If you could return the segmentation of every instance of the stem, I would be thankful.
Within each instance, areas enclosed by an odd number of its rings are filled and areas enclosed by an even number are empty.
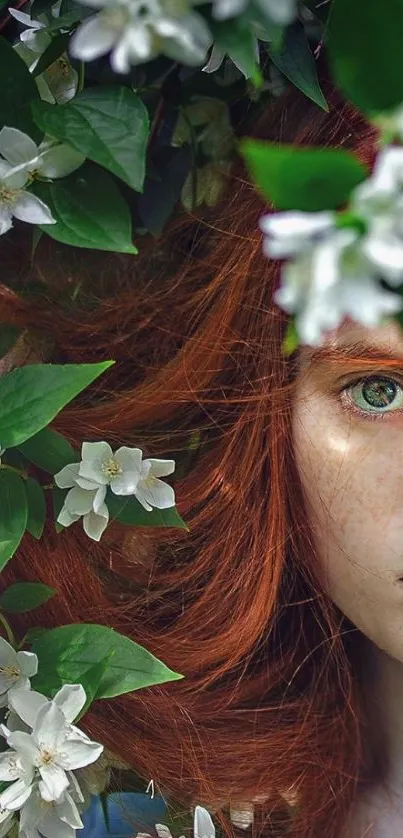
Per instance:
[[[85,80],[85,66],[84,61],[80,61],[79,64],[77,72],[78,72],[77,94],[83,91]]]
[[[7,640],[14,649],[18,649],[18,644],[15,636],[8,621],[2,612],[0,610],[0,622],[5,630],[7,636]]]

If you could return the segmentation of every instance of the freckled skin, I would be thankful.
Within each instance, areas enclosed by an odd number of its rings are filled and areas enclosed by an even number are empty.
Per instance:
[[[351,379],[374,374],[374,370],[358,363],[354,375],[341,363],[336,373],[329,373],[329,381],[320,379],[314,368],[298,381],[293,411],[293,441],[299,471],[306,498],[309,517],[316,539],[324,585],[331,598],[351,621],[372,641],[391,656],[403,662],[403,585],[397,585],[398,576],[403,577],[403,411],[390,413],[387,419],[371,422],[344,411],[335,397],[331,395],[331,385],[339,378]],[[344,325],[327,341],[333,345],[352,339],[364,338],[403,355],[403,333],[394,322],[372,330],[350,323]],[[381,374],[398,380],[400,370],[381,367]],[[399,404],[403,409],[403,381]],[[303,348],[302,359],[309,349]]]

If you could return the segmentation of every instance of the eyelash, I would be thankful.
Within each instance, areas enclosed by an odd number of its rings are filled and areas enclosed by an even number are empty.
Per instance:
[[[350,414],[352,414],[365,421],[375,422],[380,421],[385,421],[390,415],[403,414],[403,407],[396,410],[391,409],[382,413],[377,413],[376,410],[370,411],[366,411],[354,404],[351,397],[347,392],[358,385],[363,384],[372,379],[381,379],[392,382],[403,391],[403,379],[380,373],[363,376],[358,377],[339,388],[337,392],[342,409]]]

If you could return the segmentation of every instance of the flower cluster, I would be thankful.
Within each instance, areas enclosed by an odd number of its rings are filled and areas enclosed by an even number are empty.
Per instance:
[[[375,327],[384,317],[402,310],[403,304],[402,297],[381,285],[379,280],[384,280],[393,288],[403,284],[403,148],[389,145],[379,153],[371,176],[353,191],[347,213],[341,214],[333,212],[305,213],[293,211],[267,215],[261,219],[260,226],[265,236],[264,251],[269,258],[286,260],[281,273],[282,282],[274,297],[276,303],[287,312],[296,315],[296,327],[301,340],[308,345],[319,345],[326,330],[335,328],[348,316],[368,327]]]
[[[18,821],[18,834],[24,838],[75,838],[77,829],[84,827],[79,813],[86,807],[85,795],[75,772],[95,763],[102,754],[103,746],[91,740],[74,723],[86,704],[86,692],[80,684],[65,684],[51,700],[31,689],[29,678],[37,673],[38,661],[36,655],[28,652],[16,652],[8,642],[0,637],[0,691],[3,707],[7,707],[5,721],[0,728],[8,747],[0,755],[0,782],[9,784],[0,794],[0,836],[5,836]]]
[[[66,176],[80,166],[85,158],[81,154],[65,144],[46,139],[38,146],[29,136],[14,127],[3,127],[0,132],[0,235],[5,233],[13,226],[12,218],[35,224],[54,224],[55,221],[47,205],[28,189],[36,177],[40,176],[52,179]]]
[[[199,0],[80,0],[84,4],[99,9],[98,13],[83,22],[72,38],[70,50],[72,56],[85,61],[89,61],[111,52],[111,66],[116,73],[127,73],[131,66],[149,61],[161,53],[176,61],[195,66],[202,64],[213,41],[209,27],[202,15],[194,10]],[[297,6],[296,0],[257,0],[256,4],[260,15],[264,15],[272,23],[285,26],[295,18]],[[221,20],[238,16],[250,5],[250,0],[213,0],[212,14],[216,19]]]
[[[175,467],[175,460],[149,458],[143,460],[141,449],[122,446],[114,452],[106,441],[83,442],[81,452],[81,461],[66,466],[54,476],[58,488],[69,489],[57,520],[63,526],[68,527],[82,517],[84,530],[89,537],[98,541],[101,537],[109,521],[109,511],[105,501],[108,487],[114,495],[127,497],[134,496],[144,509],[149,512],[154,508],[161,509],[172,508],[175,504],[175,494],[172,487],[159,478],[173,474]]]

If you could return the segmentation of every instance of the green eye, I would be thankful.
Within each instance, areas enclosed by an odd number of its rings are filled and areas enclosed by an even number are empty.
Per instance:
[[[393,379],[386,377],[373,375],[359,381],[349,387],[351,398],[355,405],[362,410],[372,412],[380,411],[383,412],[390,412],[390,409],[403,407],[403,396],[402,387]]]

